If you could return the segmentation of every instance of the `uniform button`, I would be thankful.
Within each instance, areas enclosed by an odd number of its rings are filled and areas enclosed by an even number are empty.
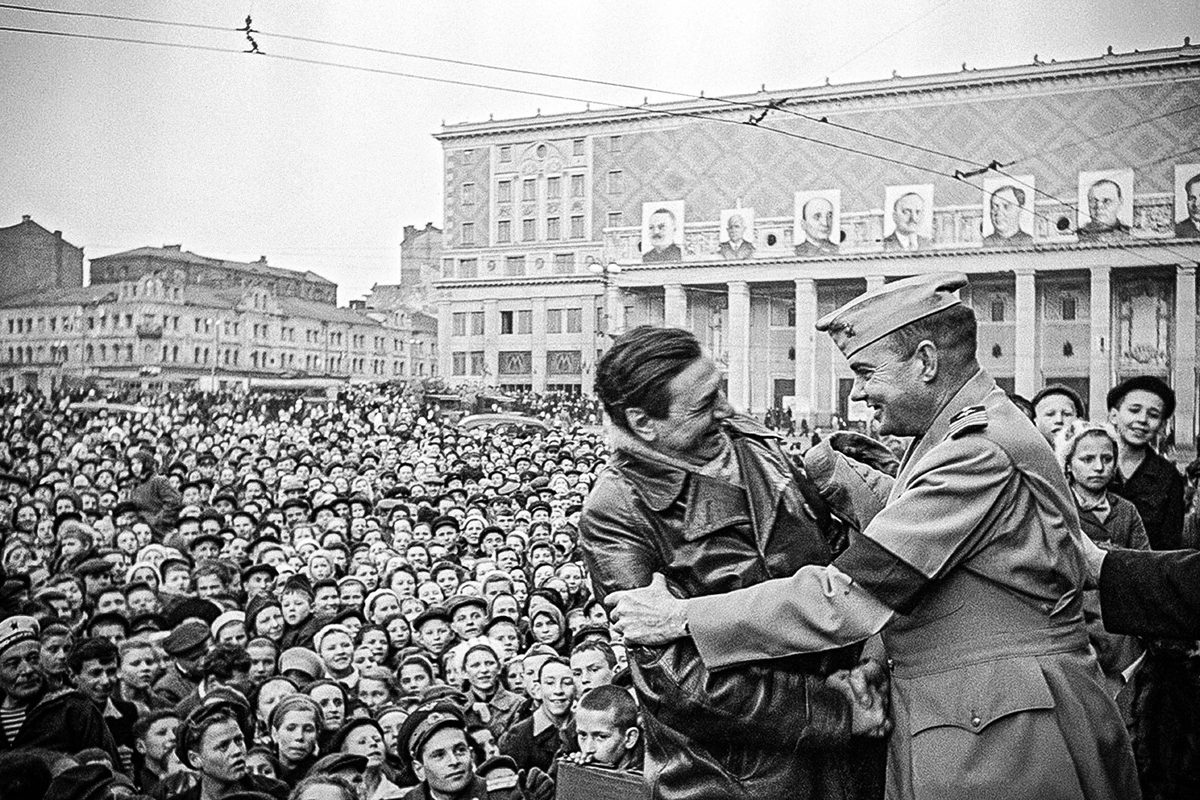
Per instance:
[[[894,659],[888,658],[886,661],[886,665],[889,670],[894,669],[895,663]]]
[[[981,718],[977,715],[976,715],[971,718],[971,724],[975,727],[979,727],[982,722]]]

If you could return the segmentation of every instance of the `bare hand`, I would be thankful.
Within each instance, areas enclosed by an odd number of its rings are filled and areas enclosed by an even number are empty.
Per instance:
[[[610,617],[617,632],[622,635],[626,643],[644,645],[664,645],[686,636],[686,607],[684,601],[673,596],[668,589],[665,577],[661,574],[655,573],[649,586],[643,588],[614,592],[606,598],[605,603],[610,609]]]
[[[852,715],[851,726],[851,734],[876,738],[886,736],[893,726],[888,716],[888,695],[879,686],[870,682],[876,676],[863,674],[861,666],[852,671],[841,671],[826,678],[826,685],[843,693],[850,703]]]

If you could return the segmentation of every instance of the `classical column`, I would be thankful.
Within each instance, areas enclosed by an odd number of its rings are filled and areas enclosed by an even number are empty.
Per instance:
[[[606,292],[606,314],[607,332],[615,336],[624,331],[625,326],[623,296],[620,288],[610,279]]]
[[[451,346],[452,324],[452,313],[450,301],[442,300],[437,304],[438,314],[437,340],[438,356],[438,372],[441,377],[448,381],[453,379],[452,372],[452,365],[453,351]]]
[[[540,393],[544,392],[546,387],[547,351],[547,335],[546,328],[547,302],[545,297],[533,297],[531,303],[532,318],[531,323],[531,375],[532,391]]]
[[[817,301],[815,281],[809,278],[799,278],[794,280],[795,286],[795,339],[794,343],[795,401],[794,417],[798,426],[801,419],[810,418],[815,408],[815,327],[817,316]]]
[[[687,326],[687,295],[681,284],[665,284],[664,289],[664,326],[683,328]]]
[[[1098,420],[1106,418],[1106,393],[1111,386],[1112,370],[1111,314],[1111,269],[1107,266],[1094,266],[1090,271],[1089,315],[1090,321],[1088,410],[1090,418]]]
[[[750,296],[748,283],[744,281],[736,281],[728,283],[728,315],[729,325],[728,342],[728,397],[735,409],[748,414],[751,410],[750,373]]]
[[[581,297],[582,310],[581,317],[581,392],[586,396],[590,396],[593,390],[595,370],[598,362],[597,351],[602,344],[597,336],[597,303],[594,295],[589,294]]]
[[[1182,265],[1177,267],[1175,298],[1175,341],[1171,359],[1173,375],[1172,382],[1177,401],[1175,417],[1175,442],[1178,447],[1189,449],[1195,445],[1196,433],[1195,416],[1197,385],[1196,366],[1196,330],[1197,306],[1196,265]]]
[[[1015,393],[1030,399],[1038,390],[1036,346],[1037,311],[1035,274],[1033,269],[1021,269],[1016,272],[1015,301],[1015,352],[1014,374]]]
[[[499,386],[498,363],[500,325],[498,305],[498,300],[483,300],[484,322],[483,350],[484,354],[484,374],[482,378],[484,384],[490,386]]]

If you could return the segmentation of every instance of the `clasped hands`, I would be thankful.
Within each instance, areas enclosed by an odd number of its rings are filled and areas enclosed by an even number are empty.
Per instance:
[[[844,694],[851,705],[851,734],[877,738],[888,736],[893,726],[889,713],[890,707],[889,679],[887,669],[878,661],[870,659],[849,670],[841,670],[826,677],[826,685]]]

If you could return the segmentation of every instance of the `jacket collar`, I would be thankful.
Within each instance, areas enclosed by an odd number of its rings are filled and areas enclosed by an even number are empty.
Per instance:
[[[985,399],[992,391],[999,391],[993,378],[985,371],[981,369],[969,378],[940,410],[925,433],[911,443],[901,463],[892,491],[893,500],[907,484],[914,466],[931,449],[942,441],[948,434],[953,418],[966,407],[983,404]]]
[[[614,461],[621,471],[632,476],[634,489],[654,512],[663,512],[678,499],[689,475],[699,475],[698,468],[694,465],[670,458],[654,450],[625,430],[612,425],[609,434],[609,444],[614,453]],[[743,436],[750,435],[766,438],[780,438],[778,434],[744,417],[733,417],[725,421],[723,426],[734,442]]]

